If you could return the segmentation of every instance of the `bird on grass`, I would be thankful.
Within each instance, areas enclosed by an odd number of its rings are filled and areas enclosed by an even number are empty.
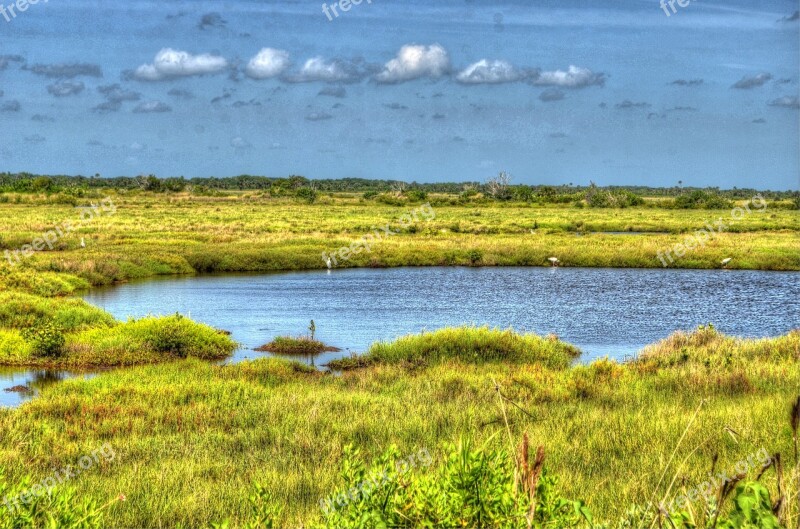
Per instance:
[[[727,268],[728,264],[734,259],[732,258],[727,258],[721,261],[723,268]]]
[[[85,239],[83,238],[81,238],[81,242],[80,244],[82,248],[85,248],[86,246]]]

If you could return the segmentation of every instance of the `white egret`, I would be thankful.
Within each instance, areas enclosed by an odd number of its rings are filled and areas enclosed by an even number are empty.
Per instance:
[[[86,246],[86,244],[84,239],[82,236],[80,244],[82,248],[85,248]]]
[[[723,268],[727,268],[727,265],[734,259],[732,258],[727,258],[720,262],[722,263]]]
[[[558,266],[559,260],[557,257],[551,257],[547,260],[551,262],[553,267],[554,267]]]

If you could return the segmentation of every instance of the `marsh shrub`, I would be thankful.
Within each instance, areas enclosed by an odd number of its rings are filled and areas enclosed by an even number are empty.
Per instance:
[[[730,209],[734,206],[731,201],[714,193],[708,192],[701,190],[696,190],[689,193],[683,194],[675,198],[674,203],[675,207],[681,209]]]
[[[33,484],[31,479],[27,477],[14,484],[8,482],[5,477],[4,470],[0,468],[0,505],[0,529],[56,528],[63,529],[99,529],[106,526],[103,522],[103,508],[98,506],[93,500],[79,500],[73,490],[56,488],[45,492],[41,495],[31,494]],[[24,493],[27,502],[13,500],[21,498]]]
[[[633,193],[624,189],[603,189],[593,186],[586,193],[586,200],[589,206],[595,208],[624,208],[634,206],[638,206],[644,204],[644,199]]]
[[[426,192],[420,189],[413,189],[405,193],[405,194],[409,201],[423,201],[427,199],[428,195]]]
[[[300,187],[295,193],[297,198],[306,202],[310,204],[315,202],[317,199],[317,191],[310,187]]]
[[[22,333],[23,338],[31,344],[33,353],[35,356],[56,358],[60,356],[63,352],[66,340],[62,329],[51,321],[45,321],[37,324],[33,327],[24,330]]]
[[[561,497],[558,491],[558,482],[545,471],[536,477],[533,494],[527,493],[525,484],[518,482],[514,459],[504,451],[474,448],[468,439],[448,448],[445,462],[438,468],[401,466],[400,451],[390,447],[369,469],[363,464],[359,450],[350,447],[346,448],[341,472],[343,487],[330,498],[345,498],[340,502],[328,502],[323,509],[324,526],[328,528],[393,527],[398,528],[429,527],[502,527],[507,528],[590,527],[591,515],[582,502],[571,501]]]

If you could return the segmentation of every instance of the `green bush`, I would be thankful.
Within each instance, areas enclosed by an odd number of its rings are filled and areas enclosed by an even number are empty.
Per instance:
[[[317,191],[310,187],[299,187],[295,193],[296,197],[310,204],[315,202],[317,198]]]
[[[93,500],[78,500],[74,491],[70,489],[47,489],[40,485],[32,485],[31,479],[27,477],[15,484],[8,484],[4,472],[0,467],[0,529],[34,529],[39,528],[58,529],[99,529],[106,526],[103,522],[103,507],[99,507]]]
[[[719,195],[701,190],[696,190],[689,193],[683,194],[675,198],[674,203],[676,208],[683,209],[730,209],[734,206],[731,201]]]
[[[644,199],[633,193],[624,189],[602,189],[592,184],[587,192],[585,197],[587,202],[590,207],[599,208],[622,208],[634,206],[639,206],[644,204]]]
[[[30,343],[32,347],[32,351],[35,356],[55,358],[60,357],[64,350],[65,337],[62,329],[50,321],[43,321],[30,328],[23,330],[22,335],[25,340]]]
[[[405,194],[409,201],[423,201],[427,199],[428,194],[424,191],[420,189],[413,189],[406,192]]]

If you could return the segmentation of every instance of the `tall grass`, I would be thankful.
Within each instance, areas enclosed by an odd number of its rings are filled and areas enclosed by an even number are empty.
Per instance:
[[[560,341],[555,336],[543,337],[531,334],[519,334],[511,330],[501,330],[484,327],[461,327],[457,328],[446,328],[423,334],[406,336],[391,342],[380,342],[372,345],[364,356],[348,358],[332,362],[328,365],[336,370],[378,364],[396,364],[416,366],[427,365],[453,360],[470,363],[503,362],[511,364],[526,363],[537,363],[554,369],[565,368],[582,353],[575,347]]]
[[[563,497],[584,499],[598,522],[622,520],[632,505],[644,506],[656,496],[668,502],[706,480],[712,459],[724,470],[762,448],[791,457],[794,443],[786,419],[800,387],[800,365],[779,355],[763,354],[739,366],[708,368],[687,364],[643,366],[602,361],[585,366],[548,368],[540,363],[474,362],[455,357],[409,369],[404,363],[379,363],[338,376],[320,373],[299,364],[272,359],[223,366],[192,359],[111,372],[90,380],[71,380],[42,389],[40,396],[16,410],[0,410],[0,462],[12,481],[30,473],[37,480],[108,441],[119,455],[111,465],[84,474],[74,484],[80,496],[103,502],[124,493],[128,500],[108,508],[108,523],[116,527],[201,527],[209,520],[231,519],[233,526],[242,524],[251,513],[247,495],[253,483],[261,483],[283,509],[278,526],[307,526],[320,517],[318,502],[342,485],[338,473],[346,444],[354,444],[368,461],[378,458],[392,444],[405,456],[427,448],[438,466],[448,452],[447,443],[465,435],[492,450],[507,449],[508,438],[519,439],[527,431],[533,444],[546,446],[548,470],[560,480]],[[783,341],[800,346],[800,336],[796,334],[757,343],[770,350]],[[753,344],[734,340],[728,343],[734,358]],[[762,482],[775,491],[775,473],[766,473]],[[787,476],[783,482],[788,494],[796,494]],[[701,401],[706,401],[690,426],[689,422]],[[796,506],[789,513],[797,520]]]

